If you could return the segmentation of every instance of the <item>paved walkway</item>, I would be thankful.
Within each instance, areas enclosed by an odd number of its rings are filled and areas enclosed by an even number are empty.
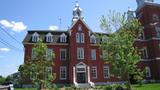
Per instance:
[[[4,86],[0,85],[0,90],[9,90],[7,89],[8,87],[9,86]]]

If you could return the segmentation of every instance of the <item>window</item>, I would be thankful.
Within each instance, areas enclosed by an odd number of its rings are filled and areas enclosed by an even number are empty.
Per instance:
[[[153,14],[152,16],[152,20],[155,22],[158,22],[159,20],[159,18],[157,14]]]
[[[45,76],[46,79],[49,79],[50,75],[52,75],[52,67],[46,67],[46,71]]]
[[[159,37],[160,39],[160,27],[155,27],[158,39]]]
[[[102,59],[108,59],[108,51],[107,50],[103,50],[102,53]]]
[[[145,39],[145,35],[143,30],[139,37],[141,39]]]
[[[141,49],[141,58],[143,59],[148,58],[148,55],[147,48],[145,47]]]
[[[60,69],[60,80],[66,80],[67,78],[67,70],[66,66],[61,66]]]
[[[103,70],[104,68],[103,72],[104,74],[104,78],[109,78],[110,77],[109,66],[104,66]]]
[[[67,54],[67,50],[65,49],[60,49],[60,60],[66,60]]]
[[[84,33],[76,33],[76,42],[79,43],[84,43]]]
[[[92,43],[96,43],[96,38],[93,34],[90,38],[90,42]]]
[[[32,42],[37,42],[39,39],[39,35],[36,31],[32,36]]]
[[[36,58],[36,52],[34,48],[32,48],[32,52],[31,57],[32,60]]]
[[[96,49],[91,49],[91,60],[96,60]]]
[[[46,54],[46,59],[48,60],[52,60],[53,56],[53,50],[51,49],[47,49]]]
[[[92,68],[91,75],[92,73],[92,78],[95,79],[97,78],[97,68],[98,67],[94,66]]]
[[[82,31],[82,25],[79,24],[78,27],[78,31]]]
[[[151,77],[151,72],[149,67],[145,67],[145,71],[146,77]]]
[[[53,42],[53,35],[50,33],[49,32],[46,36],[46,42]]]
[[[108,39],[106,35],[104,36],[102,36],[102,41],[103,43],[107,43],[108,41]]]
[[[66,41],[67,36],[63,33],[64,34],[60,35],[60,42],[66,42],[67,40]]]
[[[84,59],[84,49],[82,48],[77,48],[77,59]]]

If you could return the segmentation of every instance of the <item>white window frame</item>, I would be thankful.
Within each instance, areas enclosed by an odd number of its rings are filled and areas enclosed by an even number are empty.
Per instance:
[[[108,51],[106,50],[102,50],[102,59],[106,59],[104,60],[108,59]]]
[[[84,48],[77,48],[77,59],[84,59]]]
[[[91,49],[91,60],[96,60],[96,49]]]
[[[52,67],[46,67],[46,69],[45,78],[48,79],[48,73],[52,75]],[[49,73],[49,71],[50,71],[50,72]]]
[[[80,23],[78,26],[78,31],[82,31],[82,25]]]
[[[144,47],[141,49],[142,53],[142,57],[140,58],[144,59],[148,58],[148,54],[147,47]]]
[[[66,80],[67,78],[67,67],[65,66],[60,66],[60,80]],[[66,74],[64,76],[66,77],[62,77],[62,74],[64,74]],[[62,73],[62,69],[63,70],[65,71]]]
[[[83,43],[84,43],[84,33],[81,33],[80,39],[81,37],[80,42]]]
[[[76,33],[76,42],[79,43],[80,43],[80,35],[79,34],[81,33]]]
[[[32,42],[37,42],[39,39],[39,35],[36,31],[32,36]]]
[[[156,37],[159,38],[160,38],[160,27],[155,27],[156,31]]]
[[[48,48],[46,52],[46,59],[48,60],[52,60],[53,54],[53,50],[54,49]]]
[[[60,60],[66,60],[67,56],[67,49],[60,49]],[[65,52],[64,56],[65,55],[64,57],[66,58],[62,58],[62,52]]]
[[[108,41],[108,39],[106,35],[104,36],[102,36],[102,41],[103,43],[107,43]]]
[[[91,70],[91,74],[93,79],[97,79],[97,67],[96,66],[92,66]],[[93,74],[94,74],[94,75],[93,76]]]
[[[90,43],[97,43],[96,38],[94,35],[91,35],[90,39]]]
[[[151,71],[150,67],[145,67],[145,69],[146,73],[145,71],[146,77],[151,77]]]
[[[32,60],[34,60],[36,57],[36,53],[34,48],[32,48],[31,59]]]
[[[66,38],[68,37],[63,33],[64,34],[60,35],[60,42],[67,42]]]
[[[49,32],[46,36],[46,42],[53,42],[53,35],[50,33]]]
[[[110,78],[110,70],[108,69],[110,69],[108,65],[104,65],[103,70],[103,74],[104,78]],[[106,71],[107,71],[107,72],[106,73]]]
[[[76,33],[76,42],[79,43],[84,43],[84,33]]]

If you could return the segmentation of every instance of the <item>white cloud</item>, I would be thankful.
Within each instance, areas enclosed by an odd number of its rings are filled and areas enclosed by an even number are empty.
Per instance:
[[[0,23],[2,25],[5,27],[9,28],[13,27],[13,24],[9,22],[6,20],[1,20]]]
[[[0,51],[5,52],[7,52],[11,50],[8,48],[0,48]]]
[[[59,29],[58,26],[49,26],[49,30],[58,30]]]
[[[0,20],[0,24],[4,27],[9,28],[16,32],[20,32],[25,30],[27,28],[26,24],[25,26],[23,22],[19,22],[11,21],[12,22],[5,20]]]

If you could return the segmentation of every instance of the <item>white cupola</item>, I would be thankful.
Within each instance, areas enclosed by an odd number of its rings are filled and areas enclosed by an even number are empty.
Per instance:
[[[76,4],[73,10],[73,14],[72,23],[76,21],[77,19],[82,18],[83,20],[82,11],[82,10],[79,5],[77,1],[76,0]]]

